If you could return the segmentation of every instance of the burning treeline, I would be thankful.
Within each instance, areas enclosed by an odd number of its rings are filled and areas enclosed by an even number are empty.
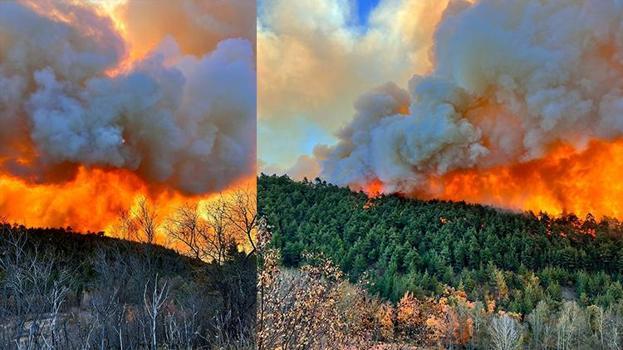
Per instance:
[[[623,6],[619,1],[578,0],[518,1],[486,0],[471,2],[458,0],[449,2],[436,27],[430,57],[432,68],[429,74],[412,78],[406,91],[391,82],[365,94],[355,104],[356,116],[339,134],[339,144],[323,153],[323,175],[333,182],[374,193],[398,193],[420,197],[470,201],[523,210],[546,211],[556,214],[567,212],[621,217],[623,213],[623,187],[617,182],[623,171]]]
[[[214,193],[226,191],[254,179],[255,157],[255,85],[254,20],[246,26],[237,19],[256,16],[251,2],[235,1],[227,3],[188,0],[183,2],[65,1],[0,2],[0,181],[0,213],[8,220],[35,226],[70,226],[83,230],[108,229],[121,210],[128,210],[144,196],[166,211],[185,202],[197,202]]]

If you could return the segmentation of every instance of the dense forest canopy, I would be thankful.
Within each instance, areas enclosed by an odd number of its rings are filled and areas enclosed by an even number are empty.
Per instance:
[[[496,303],[502,309],[525,314],[533,310],[540,300],[556,303],[572,299],[585,305],[594,304],[609,306],[623,297],[622,277],[623,265],[623,227],[618,220],[610,218],[597,219],[590,215],[583,219],[571,214],[555,217],[542,213],[517,213],[480,205],[457,202],[412,200],[393,195],[370,199],[366,195],[332,185],[320,180],[296,182],[285,176],[269,176],[261,174],[258,183],[258,210],[268,221],[273,232],[273,245],[281,250],[282,265],[297,266],[304,263],[303,252],[322,253],[339,265],[353,282],[368,281],[369,291],[396,302],[408,291],[422,297],[439,295],[449,287],[466,291],[470,300]]]

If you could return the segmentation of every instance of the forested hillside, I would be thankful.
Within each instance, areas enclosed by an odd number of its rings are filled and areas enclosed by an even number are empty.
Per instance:
[[[608,307],[623,297],[622,277],[623,265],[623,227],[616,219],[578,218],[572,215],[554,218],[544,213],[518,213],[460,202],[423,201],[390,196],[369,199],[362,193],[355,193],[318,180],[297,182],[285,177],[261,175],[258,184],[258,209],[271,226],[274,246],[280,249],[284,266],[297,266],[304,263],[303,252],[321,252],[339,266],[352,282],[367,281],[369,292],[397,302],[407,291],[421,297],[441,295],[448,288],[465,291],[469,300],[497,305],[499,309],[525,314],[530,313],[541,299],[554,305],[566,300],[573,300],[584,306],[592,304]]]
[[[208,263],[155,244],[141,243],[107,237],[100,233],[79,234],[69,229],[32,229],[2,223],[0,227],[0,336],[0,348],[74,349],[97,348],[141,349],[146,348],[252,348],[255,300],[256,264],[254,256],[241,252],[234,242],[229,245],[220,263]]]

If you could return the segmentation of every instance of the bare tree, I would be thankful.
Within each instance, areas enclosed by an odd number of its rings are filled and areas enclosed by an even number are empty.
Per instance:
[[[540,301],[532,312],[526,316],[526,320],[530,327],[531,331],[531,337],[530,344],[532,348],[537,349],[548,348],[551,344],[551,340],[553,336],[553,329],[550,318],[551,318],[551,311],[545,301]]]
[[[204,219],[199,216],[199,209],[197,205],[184,204],[168,219],[165,228],[169,237],[181,244],[184,251],[198,260],[204,259],[204,240],[207,234],[207,226]]]
[[[182,348],[191,349],[201,331],[201,327],[198,320],[199,312],[194,304],[188,310],[182,306],[178,312],[167,312],[164,322],[165,326],[165,336],[168,343],[178,345]]]
[[[589,338],[588,333],[588,323],[583,310],[574,302],[568,301],[563,304],[560,311],[556,328],[557,330],[557,349],[565,350],[566,349],[576,349],[581,348],[581,344]]]
[[[236,244],[236,232],[229,218],[229,207],[227,201],[224,197],[219,197],[219,199],[212,201],[206,205],[206,224],[208,228],[207,234],[204,238],[206,243],[205,250],[206,255],[216,262],[220,264],[224,262],[229,247]]]
[[[131,209],[123,209],[118,212],[118,221],[115,230],[117,236],[127,240],[136,240],[136,233],[138,230],[136,223],[132,216]]]
[[[139,229],[141,230],[143,237],[143,241],[150,244],[154,243],[157,227],[157,213],[155,209],[150,204],[144,197],[139,200],[138,207],[135,211],[135,220],[137,221]]]
[[[122,237],[128,239],[151,244],[155,242],[156,234],[159,226],[158,219],[158,214],[156,208],[151,205],[147,198],[141,197],[138,202],[136,207],[126,211],[124,210],[119,213],[119,228]]]
[[[604,348],[609,350],[620,349],[623,347],[622,331],[623,329],[623,315],[619,313],[622,310],[615,306],[611,306],[606,312],[604,316],[604,325],[603,340]]]
[[[187,205],[181,207],[177,211],[168,221],[166,228],[169,235],[184,247],[183,249],[194,257],[202,260],[215,262],[221,265],[225,260],[229,248],[237,245],[236,234],[238,229],[232,220],[231,207],[226,198],[221,196],[206,205],[202,210],[204,215],[200,215],[200,209],[195,205],[191,206]]]
[[[251,251],[247,254],[253,254],[256,250],[256,233],[258,216],[257,215],[257,195],[256,190],[246,189],[239,189],[233,192],[229,199],[226,201],[227,209],[225,213],[228,220],[239,232],[243,234],[246,240],[251,247]]]
[[[500,315],[492,318],[490,322],[489,330],[491,341],[491,347],[496,350],[513,350],[518,349],[521,343],[521,332],[519,322],[507,315]]]
[[[13,303],[4,307],[2,311],[3,317],[12,319],[13,338],[17,348],[29,348],[36,347],[53,348],[63,341],[59,333],[62,309],[70,290],[71,280],[70,271],[65,267],[59,266],[57,258],[53,253],[40,253],[39,245],[29,245],[26,235],[21,229],[14,229],[4,224],[2,231],[2,236],[3,251],[0,255],[0,269],[5,277],[2,286],[3,294]]]
[[[481,348],[487,338],[487,327],[488,315],[484,305],[482,302],[479,301],[474,303],[474,304],[470,311],[470,316],[472,323],[472,336],[470,340],[470,344],[472,349]]]
[[[149,280],[145,285],[143,296],[144,310],[148,318],[149,332],[151,349],[155,350],[158,348],[157,329],[160,313],[168,297],[169,290],[167,281],[159,285],[158,275],[156,274],[153,284],[153,288],[149,288]]]

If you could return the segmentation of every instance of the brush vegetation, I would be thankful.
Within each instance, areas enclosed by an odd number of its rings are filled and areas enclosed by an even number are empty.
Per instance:
[[[236,244],[229,242],[223,248],[223,259],[219,262],[207,262],[155,244],[106,237],[101,233],[78,234],[70,229],[45,229],[3,224],[0,230],[0,349],[107,349],[206,348],[233,349],[252,348],[255,297],[256,265],[254,257],[239,250]]]

